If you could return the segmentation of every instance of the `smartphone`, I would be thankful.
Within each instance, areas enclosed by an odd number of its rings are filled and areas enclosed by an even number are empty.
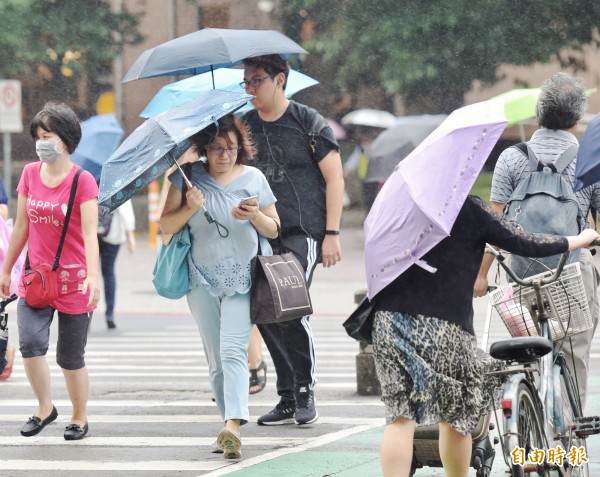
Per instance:
[[[254,195],[254,196],[247,197],[243,199],[239,202],[238,207],[241,207],[246,204],[251,203],[258,203],[258,195]]]

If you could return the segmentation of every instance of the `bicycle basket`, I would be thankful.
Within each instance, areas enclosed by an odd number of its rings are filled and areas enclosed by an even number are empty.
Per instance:
[[[543,303],[549,318],[549,325],[552,341],[559,340],[566,336],[571,336],[591,329],[593,325],[581,274],[579,263],[574,263],[565,266],[562,273],[556,282],[542,286],[541,290]],[[524,287],[511,283],[490,293],[490,301],[503,321],[512,337],[527,336],[539,336],[539,326],[537,318],[535,293],[533,287]],[[550,277],[554,271],[548,271],[528,278]]]

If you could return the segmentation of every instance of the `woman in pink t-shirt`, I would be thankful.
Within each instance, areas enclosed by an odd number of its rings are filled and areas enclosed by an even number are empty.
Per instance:
[[[88,330],[92,314],[100,298],[98,269],[99,257],[97,236],[98,214],[97,200],[98,188],[93,176],[84,170],[79,177],[74,202],[58,267],[58,297],[46,308],[34,308],[26,302],[23,284],[19,284],[19,300],[17,310],[20,347],[27,376],[38,402],[36,413],[21,427],[21,435],[29,437],[37,434],[58,416],[52,401],[49,370],[46,355],[49,344],[49,333],[55,310],[58,315],[58,335],[56,361],[62,369],[73,408],[71,420],[63,433],[66,440],[80,440],[88,433],[87,406],[89,391],[89,380],[84,358]],[[58,249],[74,177],[79,168],[69,158],[81,139],[81,128],[76,114],[64,103],[49,101],[33,120],[30,129],[40,161],[25,166],[18,187],[18,203],[16,220],[0,279],[0,293],[6,298],[9,294],[11,268],[26,244],[30,263],[32,268],[44,263],[52,264]]]

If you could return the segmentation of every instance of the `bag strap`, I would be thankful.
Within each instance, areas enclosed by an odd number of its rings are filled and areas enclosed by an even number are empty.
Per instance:
[[[271,217],[276,224],[278,234],[277,238],[279,242],[279,246],[281,251],[281,253],[288,253],[288,249],[285,246],[282,239],[280,226],[275,219]],[[260,239],[260,235],[257,233],[258,238],[257,255],[261,255]]]
[[[328,124],[320,114],[315,112],[316,113],[313,117],[307,133],[309,138],[309,145],[313,159],[316,152],[317,139],[322,131]]]
[[[579,146],[578,144],[574,144],[566,149],[561,155],[554,163],[554,165],[558,173],[562,173],[575,158],[578,154]]]
[[[280,251],[281,249],[282,253],[288,253],[288,251],[284,244],[282,237],[280,226],[275,219],[273,219],[276,224],[278,234],[277,238],[279,243]]]
[[[530,170],[531,172],[538,171],[543,169],[543,164],[540,162],[535,154],[528,144],[523,142],[515,145],[513,147],[520,151],[528,159]]]
[[[559,157],[556,161],[545,163],[539,160],[528,143],[520,143],[514,146],[517,149],[528,158],[531,172],[538,171],[542,171],[544,167],[549,167],[554,172],[561,174],[575,158],[578,152],[579,146],[578,144],[574,144],[567,148]]]
[[[80,167],[74,176],[71,188],[68,206],[62,231],[52,270],[54,271],[58,270],[59,262],[67,232],[68,227],[75,198],[79,177],[84,170]],[[31,270],[29,259],[28,253],[27,252],[25,262],[25,270]]]

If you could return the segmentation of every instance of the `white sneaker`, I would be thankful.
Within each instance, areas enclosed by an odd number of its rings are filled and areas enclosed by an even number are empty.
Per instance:
[[[223,450],[219,445],[216,439],[215,441],[210,447],[210,452],[213,453],[218,454],[222,454],[223,452]]]
[[[241,437],[239,433],[233,430],[227,428],[223,428],[220,432],[217,439],[217,443],[223,451],[223,455],[224,459],[239,459],[242,457],[241,448],[242,444],[241,441]]]

